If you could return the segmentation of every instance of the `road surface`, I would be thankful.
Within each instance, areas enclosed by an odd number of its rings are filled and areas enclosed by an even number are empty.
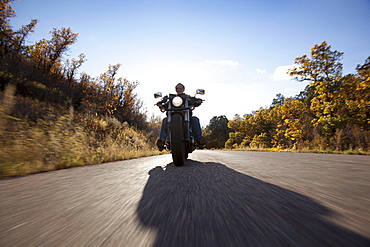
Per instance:
[[[183,167],[175,167],[169,155],[157,156],[76,168],[0,180],[0,246],[274,246],[370,246],[370,156],[362,156],[284,153],[195,150]]]

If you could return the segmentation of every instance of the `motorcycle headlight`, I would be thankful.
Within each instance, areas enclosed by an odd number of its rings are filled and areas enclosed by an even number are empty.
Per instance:
[[[177,96],[172,99],[172,104],[176,107],[180,107],[182,105],[183,101],[181,97]]]

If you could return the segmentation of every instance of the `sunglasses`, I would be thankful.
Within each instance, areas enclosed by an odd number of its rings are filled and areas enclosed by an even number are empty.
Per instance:
[[[180,87],[182,88],[177,87],[174,89],[179,90],[183,90],[185,88]]]

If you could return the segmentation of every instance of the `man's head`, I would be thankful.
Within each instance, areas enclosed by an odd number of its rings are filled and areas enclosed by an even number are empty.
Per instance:
[[[178,95],[179,94],[184,93],[185,89],[185,86],[183,84],[179,83],[178,83],[175,88],[175,89]]]

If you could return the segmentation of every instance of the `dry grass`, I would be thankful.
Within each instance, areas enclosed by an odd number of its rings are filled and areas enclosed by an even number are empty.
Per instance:
[[[123,124],[113,118],[99,118],[93,115],[88,115],[74,114],[72,110],[66,114],[55,115],[55,111],[50,110],[50,106],[46,109],[42,110],[43,107],[41,103],[33,102],[34,108],[38,108],[38,112],[44,112],[43,116],[34,120],[16,117],[10,112],[17,112],[12,109],[15,105],[15,101],[20,102],[25,99],[13,97],[14,91],[10,85],[0,96],[1,101],[0,108],[0,177],[16,176],[67,168],[77,166],[128,159],[159,154],[153,143],[148,142],[148,137],[144,134],[125,124]],[[25,101],[29,102],[29,98]]]

